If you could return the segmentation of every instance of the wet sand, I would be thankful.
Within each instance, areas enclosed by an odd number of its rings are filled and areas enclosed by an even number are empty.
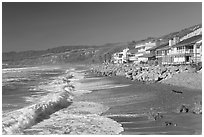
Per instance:
[[[153,84],[146,84],[139,82],[134,81],[134,82],[122,77],[102,77],[103,81],[109,81],[113,84],[131,85],[130,86],[118,87],[114,88],[102,89],[95,89],[92,87],[93,92],[75,98],[74,101],[86,101],[99,103],[109,107],[109,110],[103,113],[102,115],[110,118],[118,122],[123,125],[124,131],[120,133],[125,135],[138,134],[170,134],[177,135],[202,134],[202,114],[193,114],[192,112],[184,113],[178,113],[178,107],[184,104],[189,107],[189,109],[193,106],[196,101],[202,101],[202,91],[189,89],[182,87],[172,86],[164,84],[159,83]],[[85,80],[81,83],[88,84],[94,82],[100,82],[100,79],[94,79]],[[177,94],[171,90],[182,91],[182,94]],[[86,77],[95,77],[94,75],[90,74]],[[89,90],[91,89],[89,86]]]

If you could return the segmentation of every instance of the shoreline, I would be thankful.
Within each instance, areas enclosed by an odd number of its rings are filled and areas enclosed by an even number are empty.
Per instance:
[[[70,84],[75,88],[70,92],[74,96],[72,104],[68,107],[58,111],[50,116],[50,118],[36,125],[35,125],[31,128],[24,131],[25,134],[33,134],[34,131],[36,135],[37,134],[71,134],[75,135],[88,134],[99,134],[97,135],[103,134],[101,135],[108,134],[118,134],[123,130],[120,124],[109,118],[100,115],[109,109],[105,106],[98,103],[87,101],[76,101],[75,98],[79,97],[83,97],[84,95],[88,93],[88,94],[92,92],[88,89],[84,89],[84,87],[80,87],[80,85],[75,85],[73,84],[79,83],[85,80],[84,75],[84,70],[76,70],[68,72],[72,77],[68,80]],[[62,129],[61,130],[57,129],[49,130],[51,125],[57,125],[57,127],[61,127]],[[70,87],[64,86],[65,90],[66,90]],[[56,118],[58,122],[55,122]]]
[[[81,67],[80,69],[71,69],[62,80],[64,84],[61,88],[65,94],[69,93],[69,99],[70,104],[58,110],[50,112],[40,108],[48,108],[53,103],[48,103],[48,106],[44,105],[38,107],[42,110],[38,115],[42,114],[49,117],[38,123],[34,124],[36,117],[33,119],[32,117],[26,116],[30,121],[29,125],[25,122],[25,118],[21,117],[21,121],[17,121],[14,117],[13,121],[17,122],[15,126],[22,124],[23,120],[26,124],[21,127],[21,131],[18,130],[18,134],[34,135],[37,134],[72,134],[76,135],[83,134],[109,134],[123,134],[121,135],[130,134],[202,134],[202,130],[200,130],[200,118],[202,118],[199,101],[203,99],[199,97],[202,91],[194,89],[192,93],[191,89],[160,83],[146,84],[142,82],[132,81],[123,76],[101,77],[97,77],[96,74],[87,69],[81,69],[85,67]],[[60,100],[67,96],[62,93],[59,93],[60,99],[58,102],[65,106],[65,104]],[[172,90],[181,91],[184,93],[182,94],[172,93]],[[181,121],[181,119],[191,120],[189,122]],[[188,125],[191,125],[190,128],[183,128]],[[186,108],[190,112],[183,112]],[[173,104],[172,103],[172,99],[176,99]],[[162,126],[156,129],[156,125]],[[7,130],[7,133],[13,134]],[[145,129],[146,126],[151,128]],[[183,106],[185,108],[178,108]],[[195,104],[197,100],[199,102]]]
[[[24,134],[28,135],[37,134],[94,134],[119,134],[123,129],[120,124],[113,120],[106,117],[100,115],[109,109],[105,106],[98,103],[90,102],[78,102],[74,101],[74,98],[91,92],[93,91],[80,89],[78,84],[79,89],[75,83],[79,83],[85,79],[84,75],[87,70],[78,69],[72,69],[65,72],[68,73],[59,81],[57,82],[60,87],[56,87],[56,89],[61,90],[56,93],[51,93],[40,99],[39,103],[33,105],[22,109],[11,112],[7,117],[4,117],[3,120],[2,130],[3,134]],[[56,125],[62,129],[55,128]],[[63,83],[60,85],[60,81]],[[54,120],[59,119],[56,121]]]

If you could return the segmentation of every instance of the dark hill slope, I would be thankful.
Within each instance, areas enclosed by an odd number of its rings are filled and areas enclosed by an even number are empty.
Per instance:
[[[106,45],[98,46],[64,46],[45,50],[41,51],[31,51],[17,52],[13,52],[3,53],[3,63],[9,64],[12,65],[37,65],[54,64],[75,63],[98,63],[103,62],[106,58],[112,54],[112,53],[117,52],[123,49],[123,47],[127,46],[127,43],[111,43]]]

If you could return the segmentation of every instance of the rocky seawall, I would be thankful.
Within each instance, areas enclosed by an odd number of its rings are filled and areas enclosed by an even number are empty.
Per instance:
[[[169,79],[177,75],[182,73],[197,74],[196,69],[188,65],[189,66],[152,66],[144,64],[143,65],[139,64],[140,65],[134,64],[104,64],[102,65],[93,65],[91,69],[93,72],[99,75],[106,76],[123,76],[134,81],[135,80],[141,81],[146,83],[150,83],[161,82],[165,80]],[[199,70],[200,74],[202,71],[203,70]]]

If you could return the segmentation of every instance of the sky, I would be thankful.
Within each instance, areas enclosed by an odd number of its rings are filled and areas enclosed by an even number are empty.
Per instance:
[[[162,3],[156,2],[152,3],[148,2],[144,3],[135,2],[131,3],[122,2],[122,3],[117,2],[109,3],[104,2],[102,3],[93,3],[89,2],[85,3],[81,2],[73,3],[69,2],[43,3],[20,2],[16,3],[12,2],[4,2],[2,5],[2,52],[35,50],[43,50],[55,47],[69,45],[102,45],[107,43],[124,42],[144,39],[148,37],[157,37],[189,27],[197,24],[202,23],[202,3],[197,2],[193,3],[193,2],[188,3],[186,2]]]

